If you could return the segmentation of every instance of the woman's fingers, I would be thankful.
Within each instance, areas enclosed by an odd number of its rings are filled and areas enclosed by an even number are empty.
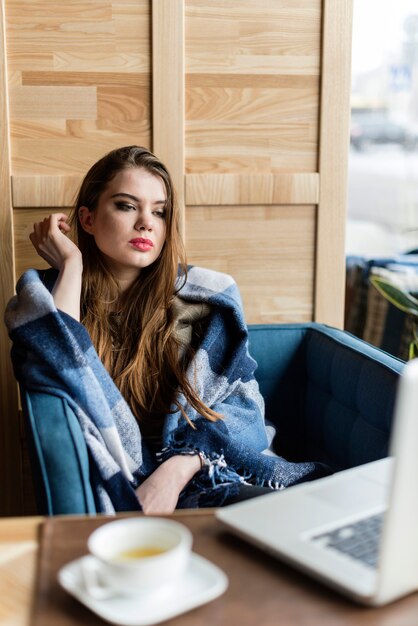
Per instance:
[[[65,221],[61,220],[58,221],[58,226],[61,231],[65,232],[69,232],[71,229],[71,227]]]
[[[68,224],[67,225],[68,217],[65,213],[56,213],[49,216],[50,224],[55,226],[55,225],[59,227],[59,228],[67,231],[71,229],[70,228]]]

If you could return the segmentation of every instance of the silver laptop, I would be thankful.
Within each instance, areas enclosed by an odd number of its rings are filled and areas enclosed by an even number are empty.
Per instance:
[[[361,603],[375,606],[384,604],[418,589],[418,358],[406,365],[400,378],[395,407],[394,424],[389,457],[291,488],[218,509],[216,517],[233,532]]]

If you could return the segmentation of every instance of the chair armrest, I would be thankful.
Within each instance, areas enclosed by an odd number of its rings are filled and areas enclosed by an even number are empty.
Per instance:
[[[48,515],[61,514],[96,514],[96,509],[90,483],[89,459],[85,442],[77,418],[65,400],[54,395],[32,391],[21,388],[22,407],[34,480],[35,492],[39,513]]]
[[[315,460],[330,464],[336,471],[387,456],[397,384],[404,362],[343,331],[320,324],[304,324],[249,326],[250,351],[259,364],[256,376],[266,403],[266,418],[273,422],[278,430],[274,443],[275,451],[290,460]]]

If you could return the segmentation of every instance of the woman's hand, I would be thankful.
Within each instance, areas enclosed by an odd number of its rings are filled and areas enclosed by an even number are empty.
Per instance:
[[[67,223],[68,218],[66,214],[62,213],[56,213],[46,217],[43,221],[38,222],[33,225],[34,230],[29,237],[38,254],[52,266],[56,269],[61,270],[66,263],[73,260],[77,260],[81,263],[81,254],[79,248],[65,235],[69,232],[70,227]]]
[[[176,455],[164,462],[136,489],[136,493],[144,513],[149,514],[165,514],[172,513],[176,507],[180,493],[186,485],[201,468],[200,459],[198,455]]]
[[[53,289],[52,294],[56,307],[68,314],[78,321],[80,320],[80,304],[82,273],[82,256],[79,249],[66,235],[70,229],[67,223],[67,215],[63,213],[54,213],[42,221],[34,224],[34,229],[29,237],[38,254],[54,268],[60,271]]]

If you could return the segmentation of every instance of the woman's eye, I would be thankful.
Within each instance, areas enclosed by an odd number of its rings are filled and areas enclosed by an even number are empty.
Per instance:
[[[116,205],[118,209],[124,211],[135,210],[136,207],[130,204],[126,203],[118,202]]]
[[[161,218],[165,218],[166,214],[167,213],[163,210],[156,210],[158,211],[154,211],[154,215]]]

